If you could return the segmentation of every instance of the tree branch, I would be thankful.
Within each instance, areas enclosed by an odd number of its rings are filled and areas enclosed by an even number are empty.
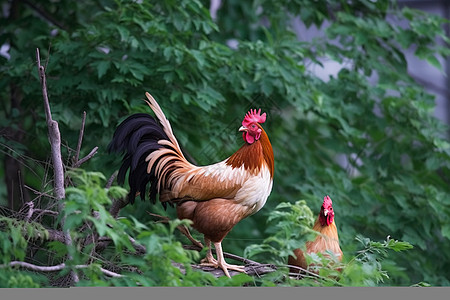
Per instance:
[[[59,127],[58,123],[52,119],[47,90],[45,71],[44,67],[41,64],[39,50],[37,47],[36,52],[37,64],[44,102],[45,111],[51,148],[52,159],[54,171],[54,189],[55,197],[59,200],[65,198],[64,181],[64,173],[63,164],[61,156],[61,141]]]
[[[259,264],[257,265],[251,265],[245,266],[245,274],[252,276],[259,276],[276,271],[276,267],[272,265]],[[191,269],[200,270],[204,272],[208,272],[217,278],[217,277],[226,276],[221,268],[216,268],[208,266],[196,265],[191,265]],[[176,267],[185,275],[185,268],[182,264],[173,262],[172,265]],[[237,271],[232,270],[228,270],[231,277],[237,275],[242,273]]]
[[[109,211],[111,215],[115,218],[117,218],[120,211],[123,208],[129,203],[127,202],[126,202],[122,199],[118,199],[114,200]]]
[[[42,89],[48,132],[51,148],[52,159],[54,171],[54,190],[55,196],[58,202],[58,209],[60,213],[64,208],[65,191],[64,184],[64,170],[61,155],[61,140],[58,122],[52,119],[50,106],[48,97],[46,80],[45,69],[41,64],[39,48],[36,48],[36,57],[39,77]],[[72,245],[72,239],[68,230],[64,233],[65,237],[65,241],[66,245]],[[71,275],[73,282],[78,282],[79,280],[78,275],[72,270]],[[63,217],[60,222],[62,227],[64,227],[65,217]],[[72,258],[69,254],[69,259],[73,259]]]
[[[93,148],[89,154],[75,163],[74,163],[73,167],[76,168],[80,167],[83,163],[90,159],[97,153],[98,148],[97,146]]]
[[[112,185],[112,184],[117,176],[118,172],[116,171],[115,171],[108,180],[105,186],[106,189],[109,189]]]
[[[59,213],[55,211],[47,209],[34,209],[34,214],[38,213],[40,215],[50,215],[55,217],[59,215]]]
[[[27,205],[29,209],[25,218],[25,221],[28,222],[29,222],[34,212],[34,203],[31,201],[30,201],[26,203],[26,207]]]
[[[80,130],[79,137],[78,141],[75,155],[74,160],[74,165],[78,163],[80,151],[81,151],[82,140],[84,135],[85,122],[86,118],[86,111],[83,112],[82,122]]]
[[[67,29],[64,24],[63,24],[57,20],[51,15],[44,10],[38,7],[34,4],[27,0],[20,0],[30,7],[48,21],[63,30],[67,31]]]
[[[62,263],[58,265],[50,266],[40,266],[25,262],[17,261],[13,261],[8,264],[4,264],[0,265],[0,268],[5,268],[9,266],[11,267],[15,267],[16,266],[40,272],[51,272],[63,270],[65,267],[66,269],[66,264]],[[113,277],[123,277],[123,275],[110,271],[100,267],[100,271],[104,273],[106,275]],[[79,269],[87,268],[91,266],[92,265],[75,265],[74,268]]]
[[[54,196],[47,194],[43,192],[40,192],[26,185],[24,185],[24,187],[32,191],[34,194],[39,196],[40,197],[44,196],[50,198],[57,199]]]

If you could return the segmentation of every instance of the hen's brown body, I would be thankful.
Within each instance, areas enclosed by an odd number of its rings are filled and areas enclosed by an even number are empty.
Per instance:
[[[340,248],[337,228],[334,221],[334,215],[331,200],[328,196],[326,196],[320,212],[313,227],[313,230],[319,233],[314,241],[308,241],[306,244],[306,253],[321,253],[325,254],[329,251],[335,254],[340,262],[342,259],[343,253]],[[299,248],[294,250],[295,257],[290,256],[288,259],[288,264],[300,267],[304,269],[308,267],[303,251]],[[299,272],[299,270],[292,268],[290,272]]]

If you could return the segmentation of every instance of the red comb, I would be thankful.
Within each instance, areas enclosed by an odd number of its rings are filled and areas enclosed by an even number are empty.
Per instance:
[[[328,195],[324,197],[324,198],[323,206],[325,207],[326,206],[332,206],[332,201],[331,199]]]
[[[266,119],[266,113],[263,113],[261,116],[261,109],[258,110],[258,112],[255,108],[254,110],[251,109],[245,116],[244,121],[243,119],[242,125],[246,127],[252,123],[264,123]]]

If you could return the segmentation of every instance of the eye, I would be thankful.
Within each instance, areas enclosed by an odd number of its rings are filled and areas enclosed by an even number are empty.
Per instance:
[[[256,128],[256,125],[252,124],[251,128],[253,129]]]

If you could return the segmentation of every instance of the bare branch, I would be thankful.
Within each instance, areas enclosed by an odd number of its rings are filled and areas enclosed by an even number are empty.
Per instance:
[[[112,184],[117,176],[118,172],[116,171],[115,171],[108,180],[105,186],[106,189],[109,189],[112,185]]]
[[[117,218],[120,211],[120,210],[128,204],[128,202],[127,202],[122,199],[116,199],[113,203],[109,211],[111,215],[115,218]]]
[[[272,264],[262,264],[255,261],[244,258],[227,252],[223,252],[224,257],[236,260],[246,264],[245,269],[245,274],[253,276],[259,276],[276,271],[277,267]],[[212,273],[216,277],[224,276],[223,269],[218,269],[211,267],[199,265],[192,265],[193,268]],[[183,245],[183,248],[189,250],[195,250],[199,251],[202,249],[194,245]],[[229,270],[230,276],[236,275],[241,273],[240,272]],[[214,254],[216,254],[215,249],[211,249]]]
[[[58,212],[46,209],[34,209],[34,213],[38,213],[40,215],[48,215],[55,216],[55,217],[59,215],[59,213]]]
[[[55,197],[59,200],[65,198],[64,181],[64,172],[62,160],[61,155],[61,140],[58,122],[57,122],[52,119],[47,90],[45,71],[44,67],[41,64],[39,50],[37,47],[36,52],[37,64],[39,76],[41,84],[43,97],[49,137],[51,146],[51,150],[53,166],[54,170],[54,187]]]
[[[104,274],[109,276],[112,277],[123,277],[123,275],[113,272],[103,268],[100,268],[100,269]],[[76,267],[78,267],[77,265]]]
[[[34,214],[38,214],[38,217],[42,215],[46,215],[57,216],[60,214],[58,212],[48,209],[44,209],[34,208],[34,202],[30,201],[25,203],[24,207],[28,207],[28,209],[27,216],[23,219],[26,221],[30,221],[30,220]],[[35,194],[40,196],[38,197],[44,196],[55,199],[56,198],[52,196],[45,193],[40,192],[26,185],[23,186],[31,191]]]
[[[30,190],[35,194],[39,196],[44,196],[50,198],[56,199],[55,197],[46,193],[42,192],[40,192],[26,185],[24,185],[24,187]]]
[[[24,220],[27,222],[29,222],[34,212],[34,203],[31,201],[30,201],[26,203],[26,207],[27,205],[29,209],[26,216]]]
[[[48,272],[59,271],[65,268],[65,263],[53,266],[39,266],[25,262],[17,261],[13,261],[8,264],[6,264],[0,265],[0,268],[5,268],[9,266],[13,267],[16,266],[26,268],[35,271]]]
[[[58,265],[50,266],[40,266],[25,262],[17,261],[13,261],[8,264],[6,264],[0,265],[0,268],[5,268],[9,266],[13,267],[16,266],[21,267],[35,271],[42,272],[51,272],[63,270],[66,266],[66,264],[62,263]],[[100,268],[100,271],[104,273],[106,275],[113,277],[123,277],[123,275],[104,269],[105,268]],[[74,267],[77,269],[81,269],[90,267],[90,265],[75,265]]]
[[[36,48],[36,57],[39,77],[42,89],[46,118],[48,129],[48,133],[51,146],[51,150],[54,173],[54,190],[55,196],[58,201],[58,208],[61,213],[64,207],[65,190],[64,185],[64,170],[61,155],[61,138],[58,123],[52,119],[47,90],[45,70],[41,64],[39,48]],[[72,239],[68,230],[64,233],[65,237],[65,243],[68,245],[72,245]],[[74,282],[78,282],[79,280],[78,275],[72,270],[71,275]],[[60,219],[62,227],[64,227],[65,218]],[[72,258],[69,254],[69,259],[73,259]]]
[[[97,146],[93,148],[89,154],[75,163],[74,163],[73,167],[76,168],[80,167],[83,163],[90,159],[97,153],[98,148]]]
[[[40,8],[34,4],[27,0],[20,0],[29,6],[38,13],[44,18],[56,26],[66,31],[67,31],[67,29],[64,24],[63,24],[57,20],[51,15],[44,10]]]
[[[82,140],[84,135],[84,131],[86,118],[86,111],[83,112],[82,122],[80,130],[79,137],[77,145],[76,152],[74,159],[74,165],[78,163],[80,151],[81,151]]]
[[[261,264],[257,266],[245,266],[245,274],[252,276],[260,276],[269,273],[273,272],[277,269],[271,267],[271,266]],[[210,273],[214,276],[217,277],[226,276],[221,268],[216,268],[207,266],[197,265],[191,265],[192,270],[193,269],[199,270]],[[172,265],[178,268],[185,275],[185,268],[182,264],[173,262]],[[237,275],[242,273],[237,271],[232,270],[228,270],[231,277]]]
[[[129,239],[133,246],[137,251],[138,252],[142,254],[145,254],[147,251],[146,247],[137,243],[135,239],[130,236],[129,235]]]

